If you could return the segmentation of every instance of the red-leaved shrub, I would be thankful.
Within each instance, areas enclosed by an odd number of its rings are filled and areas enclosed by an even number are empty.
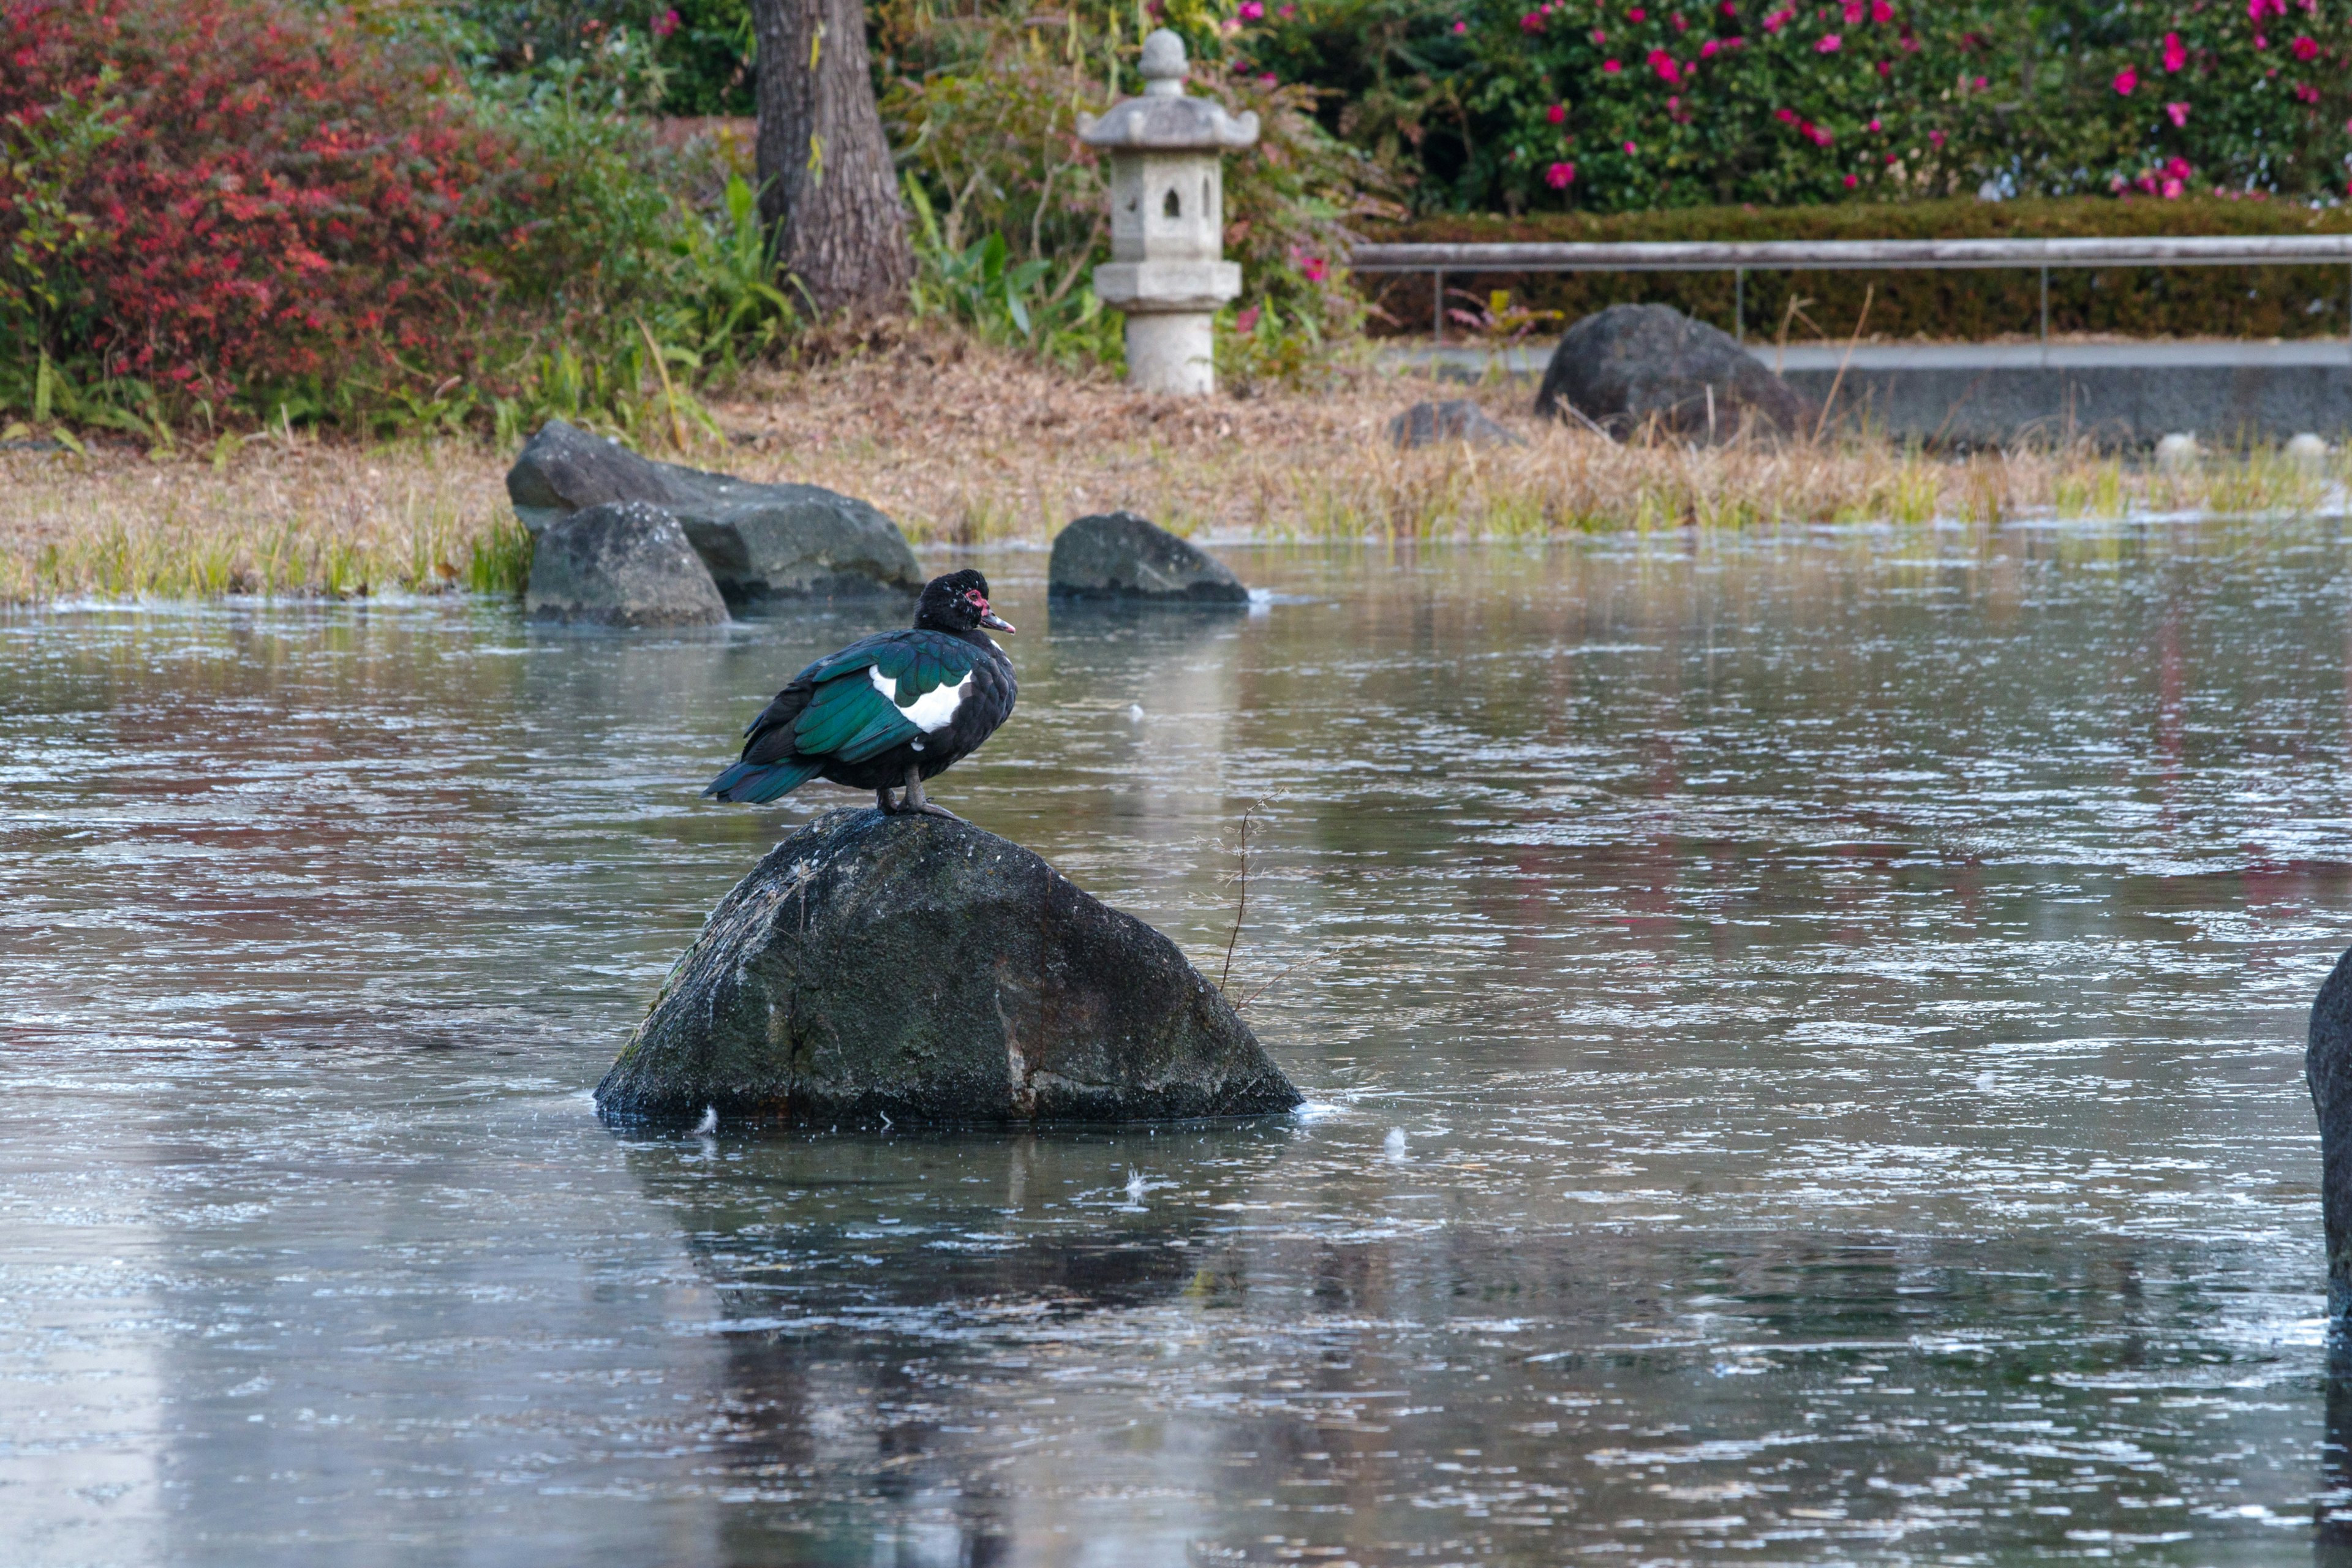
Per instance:
[[[106,370],[212,398],[299,380],[410,379],[463,371],[470,336],[462,328],[493,287],[467,254],[517,159],[508,140],[480,122],[444,70],[366,34],[350,16],[271,0],[0,0],[0,310],[40,316],[53,354],[99,357]],[[70,245],[36,243],[62,211],[79,226]],[[103,132],[67,138],[68,124],[95,121]]]

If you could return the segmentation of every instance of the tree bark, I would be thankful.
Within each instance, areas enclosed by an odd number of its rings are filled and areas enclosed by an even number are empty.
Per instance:
[[[757,161],[762,216],[781,236],[778,264],[820,316],[845,309],[902,310],[914,266],[897,177],[875,99],[861,0],[751,0],[757,46]]]

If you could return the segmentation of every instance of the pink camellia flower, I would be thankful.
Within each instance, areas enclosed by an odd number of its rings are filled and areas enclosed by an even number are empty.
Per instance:
[[[2297,83],[2294,89],[2294,96],[2301,101],[2313,105],[2318,104],[2321,100],[2321,94],[2317,89],[2306,83]]]
[[[1719,9],[1724,17],[1736,19],[1738,16],[1738,9],[1735,0],[1722,0]]]
[[[2128,96],[2135,90],[2138,80],[2136,68],[2126,64],[2113,79],[2114,90],[2120,96]]]
[[[2166,34],[2162,43],[2162,61],[2164,70],[2168,73],[2176,73],[2184,68],[2187,62],[2187,53],[2178,32]]]
[[[1466,22],[1457,19],[1453,25],[1452,31],[1456,36],[1465,35],[1467,31]]]
[[[1946,134],[1939,130],[1931,130],[1928,133],[1928,139],[1931,146],[1939,151],[1945,146],[1947,140]]]
[[[1254,21],[1262,20],[1265,14],[1265,8],[1262,0],[1243,0],[1236,14],[1244,21]]]
[[[1984,90],[1989,83],[1986,77],[1980,75],[1973,78],[1973,86],[1976,90]]]
[[[1678,12],[1670,16],[1671,24],[1675,31],[1678,34],[1687,31],[1689,25],[1687,19]]]
[[[1595,27],[1589,36],[1595,46],[1605,45],[1607,38],[1605,31]]]
[[[1843,8],[1844,20],[1847,26],[1855,26],[1861,23],[1865,13],[1865,0],[1843,0]]]
[[[2268,46],[2268,40],[2265,35],[2257,31],[2252,37],[2252,46],[2257,50],[2265,50]]]
[[[1532,11],[1522,16],[1521,24],[1523,30],[1529,33],[1542,32],[1545,25],[1544,18],[1541,13]]]
[[[2164,104],[2165,110],[2176,128],[2185,128],[2190,104],[2184,101],[2173,101]]]
[[[1302,274],[1311,282],[1321,282],[1327,279],[1328,268],[1328,262],[1320,257],[1308,256],[1304,258],[1300,264]]]
[[[1874,118],[1867,124],[1868,131],[1874,133],[1881,132],[1883,124],[1879,119]]]
[[[2316,58],[2322,50],[2316,40],[2307,35],[2296,37],[2291,46],[2291,52],[2297,60],[2307,62]]]
[[[1775,118],[1785,123],[1794,123],[1798,118],[1794,110],[1784,107],[1774,110]],[[2352,122],[2347,122],[2347,130],[2352,130]]]
[[[1815,44],[1816,52],[1822,54],[1837,53],[1842,47],[1843,41],[1840,34],[1829,33],[1822,36]]]
[[[1713,38],[1707,38],[1701,43],[1699,54],[1701,58],[1712,58],[1718,50],[1718,42]]]
[[[681,19],[676,8],[669,8],[651,24],[651,30],[656,38],[667,38],[674,34],[681,25]]]
[[[1784,8],[1768,15],[1764,19],[1762,26],[1768,34],[1776,33],[1794,18],[1795,13],[1792,8]]]
[[[1885,166],[1892,167],[1898,163],[1899,158],[1895,153],[1890,153],[1885,155],[1884,162]]]
[[[1280,18],[1286,20],[1295,16],[1298,7],[1294,4],[1288,4],[1281,6],[1277,14]]]
[[[1834,136],[1825,129],[1818,126],[1811,126],[1807,128],[1810,135],[1817,146],[1826,149],[1834,142]]]
[[[1237,333],[1247,334],[1253,331],[1259,319],[1260,308],[1255,304],[1244,309],[1236,315],[1234,321],[1234,329]]]
[[[1678,83],[1680,79],[1680,72],[1675,58],[1665,49],[1654,49],[1648,55],[1646,62],[1662,80],[1671,85]]]
[[[1883,59],[1876,62],[1874,68],[1878,75],[1883,79],[1890,79],[1892,72],[1891,62]]]
[[[1270,89],[1278,85],[1278,78],[1275,73],[1267,72],[1259,76],[1258,80],[1260,86]]]
[[[1556,162],[1547,169],[1545,178],[1548,184],[1555,190],[1564,190],[1573,183],[1577,172],[1572,162]]]
[[[2168,200],[2179,198],[2184,189],[2183,182],[2175,178],[2164,180],[2162,186],[2162,195]]]
[[[1894,21],[1894,11],[1889,0],[1874,0],[1871,8],[1871,17],[1874,24],[1885,25]]]
[[[1549,107],[1546,112],[1546,118],[1549,123],[1556,126],[1565,122],[1566,111],[1564,103],[1555,102]]]
[[[1646,20],[1646,11],[1641,7],[1637,6],[1629,10],[1627,14],[1629,21],[1639,24]]]
[[[1843,178],[1843,184],[1848,189],[1854,189],[1858,184],[1858,178],[1855,174],[1848,174]]]
[[[1613,58],[1605,60],[1601,68],[1604,74],[1618,74],[1622,69],[1621,62]]]
[[[2192,175],[2193,169],[2185,158],[2176,155],[2164,165],[2162,173],[2168,177],[2177,181],[2184,181]]]
[[[1637,147],[1635,142],[1629,141],[1622,144],[1623,152],[1630,156],[1637,154]]]

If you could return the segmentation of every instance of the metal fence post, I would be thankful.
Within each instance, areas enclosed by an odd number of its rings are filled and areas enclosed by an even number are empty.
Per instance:
[[[1433,331],[1435,346],[1444,346],[1444,271],[1441,268],[1433,273]]]

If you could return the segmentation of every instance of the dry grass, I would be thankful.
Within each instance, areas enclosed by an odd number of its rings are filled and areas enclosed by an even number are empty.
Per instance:
[[[1329,391],[1181,400],[1139,396],[1101,378],[1072,376],[948,337],[894,343],[813,369],[763,373],[710,405],[720,437],[675,458],[760,479],[810,481],[873,500],[920,542],[1047,538],[1074,515],[1123,507],[1209,537],[1529,536],[1559,531],[1856,521],[1993,521],[2023,515],[2119,516],[2139,512],[2311,510],[2332,502],[2340,473],[2301,469],[2273,451],[2223,456],[2177,477],[2083,448],[1931,458],[1877,441],[1694,449],[1669,443],[1623,445],[1526,418],[1524,386],[1472,393],[1528,442],[1518,448],[1394,450],[1386,422],[1412,400],[1465,394],[1462,387],[1352,372]],[[362,448],[296,439],[255,440],[215,459],[152,458],[131,452],[0,454],[0,601],[75,595],[176,596],[517,588],[524,562],[500,483],[507,456],[457,441]]]

